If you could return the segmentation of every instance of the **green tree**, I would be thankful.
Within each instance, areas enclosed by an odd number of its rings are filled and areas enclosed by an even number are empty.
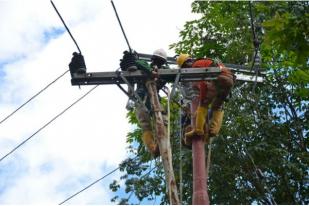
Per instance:
[[[225,118],[221,132],[212,145],[212,157],[208,183],[209,187],[209,195],[211,204],[309,204],[309,150],[308,145],[309,109],[309,74],[308,66],[309,46],[308,32],[309,24],[309,2],[251,2],[252,13],[250,13],[250,2],[227,2],[197,1],[192,3],[192,11],[201,14],[200,18],[186,23],[183,31],[180,32],[181,41],[170,45],[178,53],[185,52],[197,57],[207,56],[214,58],[219,58],[224,62],[251,66],[255,49],[255,45],[259,47],[262,58],[261,66],[266,73],[265,80],[262,84],[246,83],[237,82],[231,98],[225,105]],[[159,162],[154,163],[141,143],[141,131],[138,127],[128,135],[129,150],[137,156],[134,160],[124,162],[121,169],[126,173],[123,177],[128,194],[134,194],[140,200],[147,199],[151,200],[157,196],[161,197],[161,204],[167,204],[167,198],[163,171]],[[171,121],[173,160],[176,178],[179,187],[179,171],[182,170],[183,178],[183,204],[192,204],[192,178],[191,151],[184,148],[180,151],[179,134],[180,126],[178,112],[179,106],[172,104]],[[132,124],[137,124],[134,113],[130,112],[127,117]],[[259,44],[254,45],[251,20],[253,21],[255,34]],[[119,188],[115,183],[110,185],[116,192]],[[124,198],[121,203],[131,203]]]

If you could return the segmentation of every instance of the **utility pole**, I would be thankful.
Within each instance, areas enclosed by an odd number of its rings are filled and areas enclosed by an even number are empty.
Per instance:
[[[205,149],[204,145],[205,145],[203,136],[196,136],[192,138],[192,156],[193,178],[193,191],[192,204],[195,205],[209,205],[208,187],[207,185],[208,175],[206,171],[205,158],[206,160]],[[199,104],[198,96],[192,100],[191,105],[191,124],[192,128],[195,128],[195,119],[196,110]]]
[[[87,73],[87,69],[85,63],[84,58],[78,45],[66,24],[61,16],[52,0],[51,1],[52,5],[77,48],[79,53],[74,52],[72,60],[69,66],[72,79],[71,84],[76,86],[87,85],[114,84],[118,86],[124,93],[130,97],[130,94],[120,84],[126,84],[133,93],[134,98],[141,103],[143,102],[134,91],[132,84],[146,81],[146,85],[154,111],[156,122],[156,136],[163,164],[167,185],[170,204],[180,204],[177,189],[172,163],[172,153],[170,145],[170,141],[167,137],[161,111],[161,107],[158,96],[155,81],[150,79],[147,75],[140,71],[129,72],[125,71]],[[205,158],[206,160],[203,137],[197,136],[192,139],[193,178],[193,205],[209,205],[209,199],[207,187],[208,174],[206,173]],[[217,76],[221,71],[219,67],[210,67],[206,68],[191,68],[158,70],[159,77],[167,82],[173,82],[175,87],[179,82],[192,81],[208,81],[215,80]],[[259,83],[263,81],[263,77],[257,75],[264,75],[263,73],[253,72],[247,68],[241,65],[225,64],[236,76],[238,81],[251,82]],[[194,98],[191,104],[191,123],[193,129],[195,127],[194,115],[198,105],[198,99]],[[130,52],[132,52],[130,45],[123,28],[114,3],[111,1],[115,13]],[[139,58],[150,61],[152,55],[139,53]],[[167,57],[167,63],[172,64],[176,64],[175,58],[171,57]],[[71,64],[74,58],[76,64]]]
[[[145,84],[147,88],[154,114],[155,122],[155,127],[156,137],[162,160],[168,192],[168,195],[170,204],[176,205],[180,204],[179,199],[177,186],[172,163],[172,152],[169,138],[168,138],[162,115],[162,108],[158,96],[155,80],[150,79],[146,74],[140,71],[129,72],[127,71],[118,71],[114,72],[85,73],[84,74],[76,73],[71,73],[72,77],[71,81],[72,85],[82,85],[105,84],[115,84],[128,95],[121,85],[122,84],[127,84],[129,88],[134,83],[147,81]],[[199,69],[194,68],[182,69],[158,69],[159,78],[168,82],[179,83],[174,81],[214,80],[220,72],[220,68],[214,67],[212,68]],[[205,192],[206,188],[204,188]]]
[[[155,134],[159,148],[164,170],[166,183],[168,191],[169,203],[173,205],[180,205],[177,186],[174,173],[172,161],[172,152],[170,143],[164,123],[162,115],[163,110],[160,103],[156,86],[156,81],[148,77],[147,75],[140,71],[129,72],[127,71],[118,71],[116,72],[86,73],[85,74],[75,73],[72,74],[72,85],[110,84],[115,84],[128,95],[128,93],[122,88],[121,84],[125,83],[132,88],[132,83],[143,81],[147,88],[149,97],[154,114],[155,122]],[[198,188],[194,190],[194,199],[193,204],[208,204],[207,187],[204,183],[206,183],[207,178],[203,176],[206,174],[205,166],[204,143],[202,138],[198,141],[193,141],[193,158],[194,160],[193,165],[194,187]],[[202,68],[175,69],[158,69],[159,78],[169,82],[179,83],[176,81],[214,80],[220,72],[220,69],[216,67],[201,69]]]
[[[129,72],[125,71],[106,72],[88,73],[85,63],[84,58],[78,45],[66,24],[61,16],[52,0],[51,1],[52,5],[79,51],[79,53],[74,52],[72,60],[69,66],[72,79],[71,80],[72,85],[80,86],[85,85],[114,84],[118,86],[125,94],[131,97],[128,91],[126,91],[120,84],[126,84],[133,93],[135,100],[142,104],[141,98],[135,93],[132,84],[146,81],[146,85],[150,98],[156,122],[155,126],[156,130],[156,136],[163,164],[168,191],[169,200],[170,204],[180,204],[178,194],[172,163],[172,153],[170,145],[170,140],[168,139],[162,116],[162,111],[157,92],[155,81],[150,79],[147,75],[140,71]],[[193,204],[200,205],[209,205],[209,198],[207,190],[207,183],[208,175],[206,172],[204,142],[202,137],[198,136],[192,139],[193,178]],[[207,81],[215,80],[217,76],[221,71],[219,67],[210,67],[206,68],[191,68],[158,70],[158,77],[168,82],[173,82],[175,87],[179,82],[192,81]],[[263,82],[263,77],[258,77],[258,73],[254,73],[250,71],[242,66],[229,64],[224,64],[236,74],[237,80],[244,81],[252,81],[255,75],[255,82]],[[195,128],[194,114],[198,105],[198,100],[196,97],[191,104],[191,122],[192,128]],[[132,52],[129,42],[126,36],[113,1],[111,1],[115,13],[130,52]],[[152,55],[140,53],[138,58],[150,61]],[[176,64],[175,58],[169,57],[167,59],[168,64]],[[75,63],[73,64],[73,58]]]
[[[142,82],[146,82],[146,86],[149,94],[156,121],[156,136],[159,147],[164,169],[168,191],[169,200],[170,204],[180,204],[174,174],[172,163],[172,153],[170,145],[170,141],[167,137],[161,111],[162,111],[160,103],[157,94],[156,85],[155,81],[150,79],[150,81],[148,75],[138,70],[133,72],[125,71],[82,73],[71,71],[72,80],[71,81],[72,85],[78,86],[83,85],[112,84],[116,85],[128,96],[128,92],[120,85],[125,84],[132,88],[132,84]],[[207,184],[208,175],[206,172],[206,168],[205,161],[206,157],[203,137],[197,136],[192,139],[193,183],[193,205],[209,205],[208,187]],[[159,78],[167,82],[177,84],[180,82],[193,81],[211,81],[216,79],[221,70],[217,67],[209,67],[205,68],[193,68],[171,69],[158,69],[158,74]],[[229,65],[229,68],[235,73],[241,74],[237,80],[246,82],[249,81],[254,81],[254,73],[236,65]],[[193,129],[195,126],[195,119],[194,115],[199,102],[197,98],[192,100],[191,109],[191,124]],[[263,82],[263,77],[259,76],[258,83]],[[143,58],[147,60],[148,55],[144,55]]]
[[[169,200],[171,204],[179,204],[178,194],[172,164],[172,152],[170,148],[170,141],[167,137],[162,117],[161,110],[154,81],[149,80],[146,84],[155,116],[156,122],[156,136],[162,158],[168,192]],[[206,156],[204,146],[204,142],[202,137],[197,136],[197,137],[192,138],[193,192],[193,204],[198,205],[202,204],[207,205],[209,204],[209,199],[207,187],[208,174],[206,172],[205,160]],[[130,72],[126,71],[117,72],[101,72],[80,74],[78,73],[73,73],[71,81],[72,85],[85,85],[108,84],[116,84],[124,93],[128,94],[120,84],[127,84],[130,88],[130,84],[141,82],[148,78],[143,72],[139,71]],[[164,69],[158,69],[159,78],[167,82],[178,84],[178,82],[192,81],[215,80],[217,75],[220,73],[220,69],[216,67],[203,68]],[[242,76],[237,76],[237,81],[253,81],[254,73],[249,71],[243,67],[236,65],[229,65],[228,68]],[[198,99],[193,99],[191,105],[191,114],[194,115],[199,104]],[[145,60],[150,60],[151,55],[143,55],[145,54],[139,56]],[[191,116],[191,122],[192,128],[195,128],[195,117]],[[263,78],[259,76],[258,82],[262,82]],[[174,62],[170,60],[171,65]]]

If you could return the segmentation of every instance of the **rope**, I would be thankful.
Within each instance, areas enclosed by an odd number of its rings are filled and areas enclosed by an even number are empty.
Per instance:
[[[208,174],[209,176],[209,172],[211,161],[211,157],[212,147],[212,143],[214,139],[214,137],[212,138],[210,138],[208,146],[208,152],[206,166],[206,173],[207,177],[209,177]]]
[[[183,174],[182,167],[183,169],[182,158],[183,153],[182,150],[182,143],[183,133],[182,116],[182,111],[180,107],[179,109],[179,125],[182,125],[179,128],[180,132],[179,130],[179,184],[180,190],[179,194],[180,198],[179,197],[180,203],[181,204],[182,204],[183,192]]]
[[[168,122],[167,127],[167,137],[170,142],[170,97],[171,97],[170,95],[170,91],[168,87],[166,88],[167,90],[168,101],[167,106],[167,118]]]

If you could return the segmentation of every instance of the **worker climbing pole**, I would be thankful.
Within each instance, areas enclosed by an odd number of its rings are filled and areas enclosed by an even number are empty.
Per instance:
[[[236,78],[234,74],[221,63],[217,61],[207,58],[199,59],[195,60],[187,54],[180,54],[177,59],[177,63],[180,68],[200,68],[217,67],[220,69],[220,73],[215,80],[209,81],[202,81],[191,83],[190,85],[186,84],[184,90],[191,93],[191,123],[188,127],[184,141],[186,145],[192,145],[193,173],[193,204],[209,204],[209,199],[207,191],[207,186],[208,172],[206,172],[205,161],[205,153],[204,144],[209,142],[211,137],[212,138],[219,134],[223,118],[223,104],[230,92],[234,84]],[[210,121],[206,125],[208,116],[210,116]],[[188,97],[190,94],[184,94]],[[211,113],[211,116],[207,115]]]
[[[166,53],[162,48],[154,51],[152,56],[150,65],[145,61],[138,59],[138,55],[132,52],[125,51],[122,59],[121,60],[120,66],[123,71],[128,71],[133,68],[143,72],[146,76],[145,79],[137,83],[136,93],[143,102],[136,102],[136,115],[143,132],[142,133],[142,140],[148,150],[155,158],[161,154],[168,192],[169,200],[171,204],[179,204],[178,194],[174,174],[172,163],[172,153],[170,145],[170,141],[168,138],[166,130],[166,117],[162,113],[163,109],[160,103],[159,90],[167,83],[161,79],[158,74],[158,69],[166,69],[166,65],[167,57]],[[151,116],[153,116],[154,122],[154,133],[151,126]]]

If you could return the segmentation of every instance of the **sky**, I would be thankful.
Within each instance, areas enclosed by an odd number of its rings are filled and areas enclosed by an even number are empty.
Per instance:
[[[128,157],[126,135],[133,127],[127,122],[125,105],[128,99],[116,85],[101,85],[82,100],[6,158],[0,162],[0,204],[57,204],[94,181],[116,168],[121,161]],[[0,0],[0,121],[53,80],[68,69],[68,65],[76,48],[51,5],[50,0]],[[109,0],[53,0],[81,48],[89,72],[114,71],[119,67],[119,60],[127,46]],[[155,49],[164,48],[169,56],[175,56],[174,51],[168,49],[170,44],[178,41],[180,31],[186,21],[194,19],[195,15],[191,13],[190,0],[113,0],[132,48],[138,52],[151,54]],[[6,121],[0,124],[0,158],[2,157],[88,91],[93,86],[73,87],[70,83],[70,74],[66,75]],[[110,191],[108,186],[114,179],[119,180],[121,173],[117,171],[107,178],[70,200],[65,204],[111,204],[110,199],[115,195]]]

